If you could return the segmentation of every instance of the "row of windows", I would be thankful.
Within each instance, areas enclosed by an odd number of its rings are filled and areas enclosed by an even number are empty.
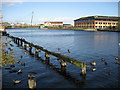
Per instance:
[[[79,23],[75,25],[87,25],[90,24],[88,25],[93,24],[95,23]],[[116,23],[106,23],[96,22],[95,24],[109,24],[110,25],[111,24],[116,25]]]
[[[96,24],[114,24],[115,25],[117,23],[106,23],[96,22]]]
[[[108,26],[96,26],[96,28],[106,28],[110,26]]]
[[[79,26],[77,27],[84,28],[106,28],[110,26],[94,26],[96,27],[92,26]]]
[[[74,25],[77,26],[95,26],[93,25]]]
[[[88,24],[94,24],[94,22],[92,23],[77,23],[81,25]]]
[[[87,19],[83,20],[75,20],[75,22],[79,22],[88,21],[117,21],[119,20],[109,19]]]
[[[79,26],[77,27],[84,28],[94,28],[94,26]]]

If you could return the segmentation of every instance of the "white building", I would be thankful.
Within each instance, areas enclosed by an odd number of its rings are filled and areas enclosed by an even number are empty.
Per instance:
[[[44,22],[44,26],[63,26],[63,22]]]

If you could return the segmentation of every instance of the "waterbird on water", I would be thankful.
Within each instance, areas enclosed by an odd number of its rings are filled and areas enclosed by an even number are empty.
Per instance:
[[[21,57],[20,55],[21,59],[23,58],[22,54]]]
[[[118,60],[120,58],[116,57],[115,59]]]
[[[15,46],[11,44],[10,44],[11,47]]]
[[[8,70],[12,68],[9,67],[5,67],[4,69]]]
[[[60,48],[56,48],[59,50],[60,50]]]
[[[97,62],[94,61],[90,62],[91,65],[96,66],[96,63]]]
[[[115,62],[115,64],[120,64],[120,62]]]
[[[93,68],[90,70],[95,71],[96,71],[96,68]]]
[[[38,74],[35,72],[27,72],[29,73]]]
[[[106,66],[107,64],[109,63],[105,61],[106,62],[104,62]]]
[[[18,69],[18,74],[22,73],[22,69]]]
[[[22,66],[25,66],[25,63],[21,63]]]
[[[15,67],[15,65],[10,65],[10,67]]]
[[[20,61],[17,61],[17,63],[20,63]]]
[[[101,61],[105,61],[105,59],[103,58],[101,58]]]
[[[13,83],[16,84],[20,83],[22,81],[20,80],[13,80]]]
[[[24,54],[29,55],[29,53],[25,52],[24,53]]]
[[[110,71],[106,73],[109,75],[111,75],[113,73]]]
[[[71,53],[69,49],[68,48],[68,53]]]
[[[19,70],[12,70],[8,71],[11,73],[15,73]]]

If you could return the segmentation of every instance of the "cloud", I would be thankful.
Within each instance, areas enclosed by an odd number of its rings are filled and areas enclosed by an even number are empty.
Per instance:
[[[26,1],[24,0],[3,0],[2,3],[3,5],[12,6],[18,4],[20,4]]]

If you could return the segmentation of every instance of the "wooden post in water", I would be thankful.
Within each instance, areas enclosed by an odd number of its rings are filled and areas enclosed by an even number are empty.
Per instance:
[[[35,56],[38,57],[39,57],[39,49],[35,48]]]
[[[32,54],[32,47],[30,43],[29,46],[29,53]]]
[[[17,45],[17,38],[15,38],[15,42]]]
[[[18,47],[20,44],[20,39],[18,37]]]
[[[17,38],[15,38],[15,42],[17,45]]]
[[[60,63],[61,67],[66,67],[66,65],[67,65],[65,60],[60,60]]]
[[[28,83],[29,89],[33,90],[36,89],[36,80],[34,75],[28,75]]]
[[[18,44],[18,38],[16,38],[16,44]]]
[[[27,50],[27,47],[25,41],[24,44],[24,49]]]
[[[15,37],[13,37],[15,43],[16,40]]]
[[[82,67],[81,75],[86,75],[86,63],[84,61]]]
[[[21,37],[20,42],[21,47],[23,45],[23,41]]]
[[[50,61],[50,55],[47,53],[45,53],[45,56],[46,60],[45,58],[46,63],[49,63]]]
[[[65,74],[66,74],[66,65],[67,65],[65,60],[60,60],[61,70],[62,73]]]

